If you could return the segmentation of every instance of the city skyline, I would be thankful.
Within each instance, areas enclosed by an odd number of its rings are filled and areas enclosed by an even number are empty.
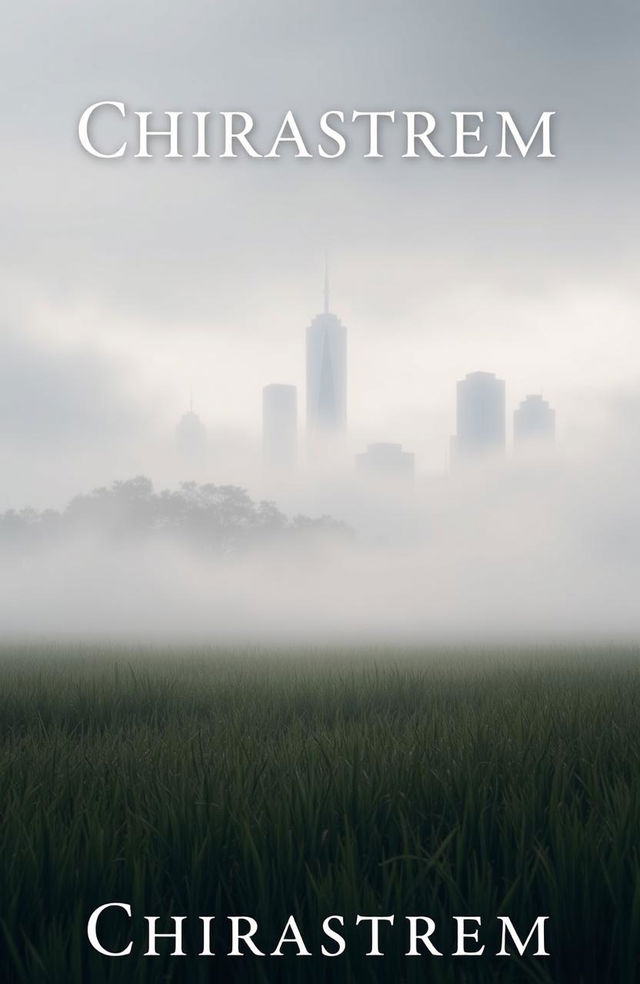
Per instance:
[[[267,382],[262,389],[262,445],[264,466],[289,471],[298,463],[299,443],[304,440],[310,455],[327,452],[327,441],[339,450],[347,439],[348,371],[347,328],[330,309],[330,287],[327,255],[325,251],[323,311],[314,317],[306,330],[305,362],[306,366],[306,426],[301,434],[298,429],[298,387],[290,383]],[[527,394],[513,412],[511,429],[507,428],[506,382],[490,372],[475,369],[456,383],[456,429],[450,441],[449,467],[505,452],[510,447],[523,447],[535,440],[548,443],[556,439],[556,413],[541,394]],[[416,456],[397,442],[374,440],[354,456],[356,471],[363,476],[414,476]],[[204,424],[194,413],[190,396],[190,409],[181,419],[177,429],[178,450],[185,459],[204,456]]]
[[[332,304],[349,333],[349,437],[354,455],[373,442],[399,442],[416,455],[418,473],[441,473],[447,466],[455,419],[454,383],[473,371],[486,370],[507,381],[507,423],[525,395],[542,392],[558,413],[559,442],[588,445],[638,393],[640,293],[635,215],[637,130],[629,128],[638,63],[633,43],[638,11],[627,1],[606,8],[594,1],[482,10],[471,0],[433,6],[410,0],[403,16],[378,0],[349,7],[332,0],[312,10],[252,9],[193,6],[193,31],[184,34],[184,11],[115,5],[121,17],[90,0],[63,22],[53,5],[45,5],[36,22],[27,9],[16,9],[10,35],[1,40],[8,90],[20,93],[6,108],[6,177],[1,190],[6,232],[0,258],[3,310],[0,356],[2,498],[6,506],[38,498],[45,469],[60,500],[80,486],[155,467],[186,408],[183,395],[191,385],[216,449],[259,449],[261,388],[272,380],[298,386],[300,426],[304,419],[304,330],[315,308],[322,252],[328,247],[332,260]],[[436,115],[475,105],[487,114],[508,100],[524,132],[531,129],[544,105],[558,110],[556,159],[513,161],[396,161],[391,143],[383,160],[364,160],[350,150],[333,163],[284,157],[276,163],[226,162],[96,161],[79,146],[76,130],[84,107],[118,90],[133,107],[242,107],[271,132],[283,106],[292,106],[304,132],[335,106],[432,107]],[[287,17],[288,31],[277,29],[277,11]],[[133,49],[151,31],[153,44]],[[141,460],[139,447],[156,449]],[[268,78],[261,59],[269,51]]]

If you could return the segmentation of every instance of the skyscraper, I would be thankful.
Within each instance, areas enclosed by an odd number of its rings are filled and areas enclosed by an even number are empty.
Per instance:
[[[467,375],[465,379],[457,383],[457,422],[456,435],[452,442],[452,455],[453,463],[468,458],[487,454],[504,452],[506,440],[505,411],[505,382],[492,373],[482,372],[475,372]]]
[[[307,428],[311,434],[327,437],[340,435],[346,428],[347,346],[346,326],[329,309],[329,289],[328,272],[325,265],[324,311],[315,317],[306,330],[306,386]]]
[[[514,413],[514,442],[517,447],[532,441],[552,443],[555,437],[555,412],[540,394],[529,394],[521,403]]]
[[[176,445],[178,453],[183,462],[192,466],[199,466],[203,464],[206,456],[207,435],[206,430],[199,416],[190,409],[180,420],[176,429]]]
[[[275,468],[291,468],[295,463],[297,452],[297,391],[295,386],[283,384],[269,384],[263,388],[263,450],[266,463]]]
[[[379,442],[377,443],[369,444],[365,453],[356,455],[356,467],[359,474],[374,478],[393,481],[398,480],[413,480],[415,463],[413,454],[402,450],[402,444]]]

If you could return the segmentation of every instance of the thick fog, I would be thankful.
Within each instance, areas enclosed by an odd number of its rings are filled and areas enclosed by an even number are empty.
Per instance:
[[[640,359],[637,212],[638,5],[632,0],[543,2],[410,0],[398,6],[377,0],[211,4],[203,0],[67,5],[40,0],[8,11],[0,37],[0,74],[3,84],[3,178],[0,191],[0,636],[42,635],[318,641],[637,638],[639,427]],[[445,122],[455,110],[512,111],[526,129],[545,110],[554,111],[555,159],[507,160],[365,160],[355,145],[339,161],[261,160],[97,160],[82,151],[77,122],[86,106],[103,99],[121,100],[133,110],[152,110],[160,128],[165,110],[250,111],[265,140],[291,108],[313,143],[320,114],[330,109],[428,110]],[[253,501],[274,500],[284,517],[269,534],[200,549],[172,515],[117,535],[102,516],[80,525],[64,511],[75,496],[145,475],[158,493],[187,481],[245,488]],[[450,437],[456,432],[455,383],[474,370],[490,370],[507,381],[507,423],[526,394],[542,392],[557,412],[555,447],[517,454],[509,437],[504,458],[450,470]],[[308,449],[305,428],[305,328],[321,308],[324,252],[329,251],[332,308],[348,328],[347,430],[340,464],[322,465]],[[298,389],[298,466],[287,478],[267,473],[261,459],[261,393],[268,383],[290,383]],[[396,442],[415,455],[415,481],[384,483],[357,476],[353,458],[373,442]],[[185,461],[176,444],[176,425],[192,405],[206,433],[200,456]],[[333,518],[342,527],[294,524],[298,515]]]
[[[288,509],[343,519],[350,528],[318,524],[295,534],[277,529],[269,535],[208,542],[206,527],[187,542],[172,530],[121,527],[117,521],[80,523],[59,535],[12,542],[4,529],[0,577],[4,636],[57,636],[266,643],[289,642],[308,646],[325,642],[473,642],[632,641],[640,630],[637,588],[640,571],[639,438],[640,402],[619,398],[611,403],[594,442],[587,445],[514,453],[505,460],[480,463],[410,484],[312,474],[276,484]]]

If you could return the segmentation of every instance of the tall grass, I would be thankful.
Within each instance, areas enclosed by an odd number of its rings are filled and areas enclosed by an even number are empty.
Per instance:
[[[244,981],[535,982],[542,984],[632,984],[640,979],[640,667],[635,654],[485,655],[416,653],[270,655],[75,651],[42,650],[5,651],[0,657],[0,978],[3,984]],[[289,914],[295,914],[314,957],[224,959],[222,934],[215,958],[171,957],[166,943],[157,958],[143,957],[142,915],[254,915],[260,923],[259,945],[272,950]],[[382,934],[385,957],[367,959],[363,928],[348,930],[348,952],[337,960],[318,957],[320,921],[329,913],[356,914],[428,914],[437,921],[440,949],[452,949],[452,915],[482,915],[486,955],[481,958],[406,958],[407,936],[401,929]],[[86,940],[86,920],[96,906],[115,899],[133,904],[136,947],[131,958],[108,959],[93,953]],[[496,915],[505,913],[524,931],[538,914],[549,915],[549,959],[496,958]]]

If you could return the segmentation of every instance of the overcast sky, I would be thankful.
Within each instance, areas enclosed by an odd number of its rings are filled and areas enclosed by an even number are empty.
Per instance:
[[[418,469],[442,469],[453,424],[455,379],[475,369],[492,370],[507,379],[509,410],[528,392],[541,391],[556,406],[561,437],[581,429],[594,409],[640,383],[638,248],[638,119],[640,10],[633,0],[486,0],[323,0],[234,0],[230,2],[135,0],[70,4],[39,0],[5,10],[0,38],[0,71],[3,81],[0,277],[1,467],[9,474],[0,505],[16,505],[19,492],[32,499],[40,477],[34,457],[50,470],[58,456],[83,462],[104,460],[104,476],[136,464],[132,446],[172,429],[192,387],[197,409],[210,427],[258,434],[261,385],[275,380],[303,385],[304,327],[321,306],[323,251],[330,250],[333,307],[349,329],[350,423],[355,445],[379,438],[400,440],[419,453]],[[268,136],[290,107],[315,140],[318,117],[327,109],[427,109],[444,122],[451,110],[511,111],[530,125],[544,109],[557,111],[555,160],[363,161],[353,148],[339,161],[95,160],[80,149],[77,122],[84,108],[100,99],[122,100],[133,110],[246,110]]]

